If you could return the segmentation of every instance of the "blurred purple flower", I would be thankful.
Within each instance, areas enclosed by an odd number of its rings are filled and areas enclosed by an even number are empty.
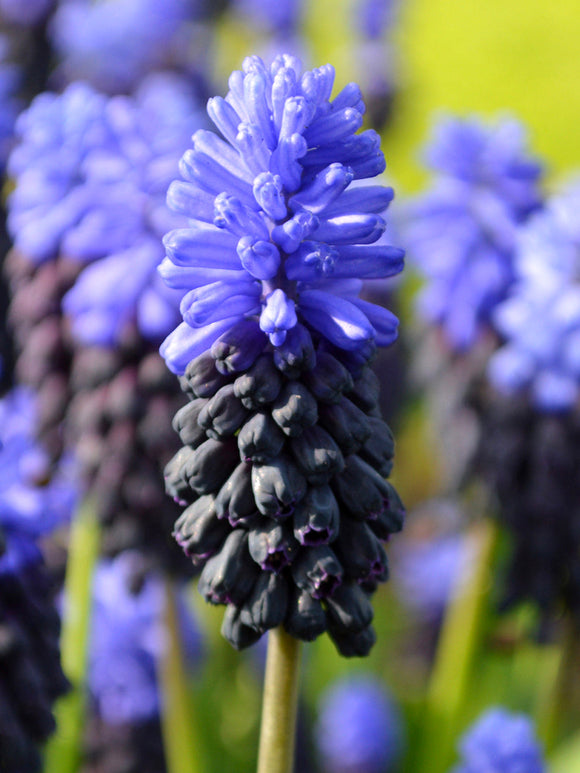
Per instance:
[[[324,771],[328,773],[385,773],[393,769],[402,751],[403,739],[402,718],[393,700],[374,674],[358,673],[337,681],[326,691],[321,700],[315,738],[318,752]]]
[[[453,773],[546,773],[547,767],[543,759],[542,751],[536,737],[532,721],[526,715],[511,713],[502,708],[498,707],[487,710],[465,734],[460,743],[461,763],[453,769]]]
[[[158,679],[159,660],[163,657],[166,639],[163,616],[166,598],[163,581],[159,575],[148,573],[139,589],[131,589],[131,579],[141,560],[138,554],[126,551],[112,560],[102,560],[96,570],[93,582],[93,616],[89,657],[88,686],[98,714],[109,724],[138,723],[160,714],[162,701]],[[202,636],[189,608],[184,593],[176,590],[182,641],[185,656],[191,667],[202,656]]]
[[[56,0],[0,0],[0,18],[2,21],[23,26],[32,26],[44,20],[52,10],[56,3]]]
[[[425,150],[425,162],[436,174],[430,189],[408,203],[405,234],[409,254],[427,281],[418,298],[418,313],[429,323],[440,326],[450,347],[460,351],[472,346],[489,323],[493,310],[505,297],[514,278],[513,258],[518,226],[542,203],[539,185],[542,167],[528,155],[523,127],[515,120],[504,119],[493,126],[487,126],[476,117],[464,118],[446,117],[435,126],[432,140]]]
[[[168,66],[180,55],[184,55],[186,23],[194,20],[198,14],[201,3],[196,0],[119,0],[95,3],[90,0],[67,0],[60,4],[51,21],[50,28],[51,41],[62,62],[56,72],[66,81],[85,79],[95,88],[111,94],[131,92],[147,74]]]
[[[507,393],[529,391],[532,403],[542,411],[563,411],[571,409],[577,403],[580,389],[580,222],[578,215],[580,204],[580,180],[576,182],[549,200],[544,210],[533,216],[521,231],[516,258],[517,280],[508,299],[495,310],[493,321],[506,343],[491,357],[488,372],[491,382],[501,391]]]

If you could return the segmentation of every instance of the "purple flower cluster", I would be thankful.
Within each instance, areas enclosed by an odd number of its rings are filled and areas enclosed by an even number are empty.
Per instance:
[[[449,347],[457,352],[469,349],[490,325],[490,317],[496,305],[505,298],[514,279],[514,253],[518,228],[541,203],[539,184],[542,171],[540,166],[527,152],[522,125],[514,120],[503,120],[491,127],[476,118],[461,119],[450,117],[441,120],[435,127],[432,140],[425,152],[426,163],[436,173],[431,188],[409,203],[405,233],[409,254],[426,281],[418,299],[418,313],[429,323],[439,326]]]
[[[453,769],[453,773],[546,773],[547,769],[540,746],[536,738],[532,721],[524,714],[513,714],[502,708],[495,708],[487,711],[467,732],[460,743],[461,763]]]
[[[114,559],[100,562],[93,578],[93,613],[89,655],[88,686],[98,716],[111,725],[139,723],[160,715],[162,701],[158,677],[159,667],[167,642],[163,617],[166,601],[166,594],[162,578],[158,574],[148,573],[135,591],[130,587],[132,574],[140,560],[138,553],[126,552]],[[200,658],[202,645],[201,633],[188,607],[184,596],[172,588],[180,614],[180,626],[185,654],[190,664]]]
[[[168,284],[186,292],[180,306],[184,321],[165,341],[161,350],[171,370],[183,374],[188,362],[204,351],[241,320],[259,319],[253,340],[265,333],[274,347],[296,347],[303,324],[342,350],[360,350],[370,343],[389,345],[396,337],[397,322],[392,313],[357,298],[363,279],[392,276],[402,269],[403,250],[388,246],[373,246],[385,229],[381,214],[393,197],[392,189],[379,186],[353,186],[351,182],[377,175],[386,168],[378,135],[371,129],[358,134],[364,110],[359,87],[350,83],[330,102],[335,72],[330,65],[303,73],[297,59],[280,55],[269,68],[257,57],[246,58],[242,70],[231,74],[227,98],[216,97],[208,103],[208,112],[226,140],[204,129],[195,133],[193,147],[181,158],[182,181],[172,183],[167,197],[171,208],[190,217],[189,227],[172,231],[164,238],[167,255],[159,270]]]
[[[66,82],[83,79],[99,90],[112,94],[131,92],[149,73],[170,66],[179,56],[184,54],[186,22],[195,18],[202,3],[197,0],[117,0],[113,3],[95,3],[90,0],[68,0],[59,5],[51,21],[50,28],[51,41],[61,62],[57,71]]]
[[[534,406],[541,411],[567,411],[577,405],[580,392],[580,222],[578,218],[580,203],[580,182],[576,181],[547,202],[544,210],[531,217],[519,235],[515,264],[517,280],[513,286],[509,298],[495,310],[493,321],[505,343],[491,358],[488,371],[490,380],[501,392],[511,394],[528,393]]]
[[[94,261],[81,275],[64,301],[65,309],[72,319],[73,333],[82,343],[111,345],[117,341],[128,321],[135,321],[143,337],[159,342],[175,324],[180,294],[167,289],[155,270],[162,257],[161,234],[183,220],[170,214],[165,207],[166,189],[177,168],[177,160],[196,119],[197,105],[189,88],[179,76],[156,74],[143,81],[134,98],[118,96],[108,99],[83,83],[74,83],[61,95],[42,93],[19,119],[17,128],[20,142],[10,157],[9,170],[16,184],[9,200],[8,226],[18,250],[37,263],[63,255],[82,265]]]
[[[374,675],[361,673],[336,681],[324,694],[321,701],[315,737],[322,768],[327,773],[384,773],[393,769],[402,750],[403,742],[403,729],[401,716],[392,698]]]
[[[385,164],[376,131],[358,133],[364,110],[359,88],[350,83],[331,101],[334,72],[330,65],[302,73],[298,60],[284,54],[267,67],[259,57],[246,58],[243,70],[232,73],[228,97],[211,99],[207,110],[227,141],[208,131],[197,131],[180,164],[184,181],[174,182],[167,193],[170,206],[189,217],[189,226],[170,232],[165,239],[167,254],[159,269],[166,282],[184,292],[181,308],[184,321],[164,342],[160,350],[171,370],[182,375],[181,382],[191,401],[175,415],[174,425],[184,445],[166,467],[166,491],[187,508],[176,523],[175,538],[195,563],[204,564],[198,588],[209,603],[227,604],[223,633],[238,648],[250,645],[269,629],[283,624],[293,636],[310,641],[327,630],[343,655],[366,655],[375,640],[370,597],[388,574],[383,541],[402,527],[404,508],[394,488],[384,479],[392,469],[395,442],[378,409],[379,382],[368,363],[377,346],[394,342],[398,321],[389,311],[357,297],[364,279],[391,276],[402,269],[403,251],[378,242],[386,227],[381,214],[394,196],[391,188],[350,183],[381,173]]]

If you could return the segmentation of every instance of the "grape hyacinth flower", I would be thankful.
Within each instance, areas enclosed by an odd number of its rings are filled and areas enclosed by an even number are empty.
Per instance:
[[[69,688],[61,668],[59,646],[60,621],[54,603],[53,592],[38,541],[70,518],[76,495],[72,482],[65,472],[48,485],[44,485],[47,466],[47,458],[34,442],[34,398],[26,390],[16,389],[0,401],[0,769],[6,773],[36,772],[41,770],[40,746],[56,728],[51,709],[54,701]]]
[[[547,769],[540,746],[537,740],[532,721],[526,715],[511,713],[501,707],[487,710],[465,734],[460,743],[461,763],[453,769],[453,773],[524,773],[546,773]]]
[[[453,351],[464,352],[473,346],[489,328],[491,313],[505,297],[514,279],[514,250],[518,228],[542,202],[539,186],[543,168],[528,154],[522,125],[511,119],[504,119],[489,127],[476,117],[456,118],[451,116],[441,120],[434,128],[433,137],[425,152],[426,164],[436,173],[431,188],[409,203],[405,233],[409,255],[427,281],[418,298],[418,313],[426,322],[439,328],[448,347]]]
[[[316,745],[323,770],[327,773],[386,773],[393,770],[402,750],[403,740],[402,720],[398,710],[386,689],[379,683],[374,675],[360,673],[337,681],[323,695],[319,708],[319,714],[315,734]]]
[[[51,453],[57,459],[65,443],[74,446],[81,464],[85,488],[97,494],[99,517],[107,525],[103,547],[109,555],[130,546],[145,548],[174,568],[187,566],[170,538],[168,525],[175,520],[177,509],[164,494],[161,467],[177,450],[178,442],[171,428],[171,418],[184,399],[158,353],[158,345],[179,319],[180,292],[167,288],[158,275],[157,266],[163,255],[161,236],[167,229],[187,221],[168,211],[165,202],[166,188],[175,174],[180,153],[200,115],[194,93],[179,75],[158,73],[144,80],[133,97],[106,97],[85,84],[74,83],[61,94],[41,94],[19,120],[20,141],[9,160],[15,186],[9,200],[9,226],[15,242],[7,266],[14,290],[10,313],[20,351],[17,367],[20,378],[40,390],[42,436],[51,438]]]
[[[299,61],[287,55],[276,57],[268,68],[259,57],[250,57],[230,78],[228,96],[209,100],[208,112],[225,139],[205,130],[197,131],[181,162],[182,180],[171,184],[167,201],[174,210],[189,215],[189,226],[171,232],[164,238],[167,255],[159,269],[167,284],[184,292],[181,309],[184,320],[160,347],[169,368],[179,375],[191,401],[173,419],[184,446],[166,467],[166,491],[187,507],[175,527],[176,539],[202,570],[198,589],[209,603],[227,605],[222,632],[238,648],[252,644],[268,629],[282,625],[294,637],[310,641],[327,630],[343,655],[366,655],[374,641],[370,595],[388,573],[383,541],[402,526],[404,509],[392,485],[384,479],[392,467],[393,437],[377,413],[379,384],[368,363],[376,347],[395,341],[398,321],[390,312],[358,298],[363,279],[392,276],[402,270],[403,250],[375,243],[385,229],[381,214],[394,196],[391,188],[350,184],[381,173],[386,165],[375,131],[357,133],[365,109],[358,86],[349,83],[331,102],[334,72],[330,65],[302,73]]]
[[[538,411],[553,412],[574,410],[578,405],[580,393],[580,226],[577,215],[580,204],[580,180],[548,200],[544,209],[530,218],[520,234],[515,262],[517,280],[508,298],[495,310],[493,321],[504,342],[489,362],[489,377],[492,384],[504,394],[527,394]]]
[[[488,380],[473,397],[481,428],[477,466],[497,499],[499,517],[510,533],[512,549],[507,560],[504,597],[506,607],[530,599],[540,610],[540,626],[545,626],[564,609],[576,617],[580,616],[580,566],[579,562],[580,484],[577,472],[580,465],[580,414],[578,410],[580,347],[580,231],[577,220],[577,208],[580,203],[580,185],[576,183],[549,199],[544,210],[534,215],[521,230],[515,262],[517,277],[509,297],[496,309],[493,320],[504,342],[491,357],[487,370]]]
[[[59,5],[50,22],[49,31],[50,39],[60,61],[55,76],[66,83],[76,80],[85,80],[98,90],[111,94],[130,93],[137,87],[141,80],[152,72],[168,68],[191,54],[188,50],[187,23],[199,17],[203,3],[198,0],[117,0],[113,3],[94,3],[89,0],[69,0]]]

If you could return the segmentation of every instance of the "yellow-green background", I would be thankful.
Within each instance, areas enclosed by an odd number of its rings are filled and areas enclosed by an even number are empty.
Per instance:
[[[395,80],[401,84],[402,92],[395,111],[394,122],[384,142],[390,172],[404,189],[408,190],[420,184],[421,173],[416,161],[418,149],[436,111],[476,112],[491,116],[508,111],[522,119],[529,128],[532,146],[546,161],[550,174],[559,176],[580,166],[580,2],[575,0],[430,0],[399,0],[401,9],[396,34],[399,62]],[[312,66],[331,61],[337,69],[337,85],[359,78],[357,52],[352,37],[352,0],[305,0],[306,26],[312,46]],[[251,52],[252,34],[242,33],[238,25],[225,32],[220,54],[222,72],[239,66],[243,56]]]

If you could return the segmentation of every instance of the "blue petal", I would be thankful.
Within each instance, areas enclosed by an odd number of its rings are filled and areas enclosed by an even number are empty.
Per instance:
[[[260,317],[260,329],[268,334],[271,342],[275,346],[279,346],[284,343],[287,331],[296,325],[297,319],[294,301],[288,298],[281,289],[277,289],[267,297],[265,306]]]
[[[256,313],[259,309],[259,301],[260,287],[258,283],[237,283],[215,282],[199,288],[194,289],[185,295],[181,302],[180,309],[184,319],[191,327],[198,327],[225,318],[235,316],[242,316],[248,313]]]
[[[306,290],[300,293],[299,304],[299,309],[303,318],[333,344],[347,350],[355,350],[374,337],[374,331],[365,314],[350,302],[345,299],[317,290]]]
[[[287,210],[283,195],[283,188],[282,181],[280,177],[269,172],[264,172],[255,178],[253,186],[253,193],[256,201],[266,214],[274,220],[281,220],[285,218],[287,214]]]
[[[313,233],[313,238],[320,241],[329,242],[333,244],[366,244],[376,242],[385,231],[386,225],[384,220],[380,216],[371,214],[346,214],[325,220],[321,220],[318,228]]]
[[[336,142],[344,141],[348,136],[353,134],[361,127],[363,120],[361,113],[353,108],[347,107],[333,113],[325,115],[311,123],[307,128],[304,133],[310,147]]]
[[[270,242],[257,239],[251,236],[244,236],[239,241],[237,247],[239,259],[243,266],[250,275],[258,279],[264,280],[273,278],[277,274],[281,261],[280,254],[275,245]]]
[[[175,180],[170,185],[167,194],[167,204],[172,210],[189,218],[197,219],[212,224],[214,216],[214,196],[199,188],[197,185],[179,180]]]
[[[229,328],[234,324],[235,319],[225,319],[200,328],[194,329],[184,322],[179,325],[162,343],[159,350],[169,369],[177,375],[182,375],[190,361],[210,348],[217,339]]]
[[[302,189],[291,198],[289,204],[293,211],[303,207],[316,214],[321,212],[341,194],[354,178],[351,170],[339,163],[333,163],[321,171],[308,186]]]
[[[193,267],[176,265],[166,256],[158,267],[158,273],[169,287],[179,289],[191,289],[196,287],[200,287],[206,284],[217,281],[234,282],[247,280],[247,272],[243,270],[232,270],[216,268],[198,267]]]
[[[234,145],[241,119],[234,107],[221,97],[217,96],[209,99],[207,105],[207,111],[209,116],[225,138]]]
[[[394,193],[393,188],[377,185],[362,185],[355,187],[351,187],[343,192],[338,198],[325,209],[323,213],[325,217],[333,217],[340,215],[360,212],[363,213],[375,213],[379,214],[384,212],[394,197]]]
[[[232,233],[239,237],[250,233],[259,239],[268,240],[269,236],[268,229],[262,217],[254,211],[243,205],[241,201],[235,197],[226,193],[222,193],[215,198],[215,205],[213,223],[220,228],[227,228]]]
[[[290,219],[281,225],[274,227],[271,234],[272,240],[282,248],[287,253],[291,253],[298,249],[301,243],[309,236],[313,229],[317,227],[319,221],[317,217],[308,211],[304,210],[298,212]]]
[[[248,206],[255,209],[256,207],[251,185],[245,180],[227,170],[216,160],[210,156],[190,149],[185,152],[180,161],[179,168],[182,176],[186,181],[194,182],[203,190],[211,194],[216,195],[224,191],[228,191],[239,198]]]
[[[397,338],[399,321],[395,315],[387,309],[376,304],[370,303],[359,298],[350,298],[351,302],[357,306],[365,315],[375,330],[375,341],[378,346],[390,346]]]
[[[237,238],[226,231],[215,226],[192,222],[189,228],[174,229],[164,237],[163,242],[168,255],[173,263],[184,266],[230,269],[239,269],[239,263],[236,251]]]

